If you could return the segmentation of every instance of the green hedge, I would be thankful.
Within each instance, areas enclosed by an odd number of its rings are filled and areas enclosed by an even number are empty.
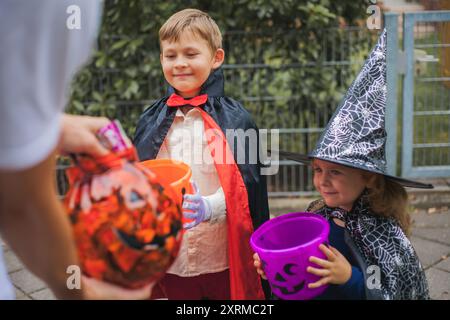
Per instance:
[[[324,125],[308,118],[308,110],[320,110],[328,113],[336,104],[353,78],[368,51],[367,32],[353,31],[345,26],[365,25],[367,1],[343,0],[339,1],[329,0],[306,1],[294,0],[275,1],[271,0],[191,0],[150,1],[136,0],[108,0],[105,4],[98,48],[91,63],[79,73],[73,84],[69,113],[103,115],[121,120],[128,133],[132,135],[139,115],[145,107],[164,93],[166,89],[160,66],[158,34],[159,28],[170,15],[184,8],[197,8],[207,12],[215,19],[224,35],[226,87],[227,94],[241,100],[254,115],[260,127],[273,128],[277,127],[292,128]],[[352,60],[360,61],[354,65],[334,63]]]

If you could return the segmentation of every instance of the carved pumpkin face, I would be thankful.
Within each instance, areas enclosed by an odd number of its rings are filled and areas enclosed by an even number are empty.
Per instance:
[[[292,286],[292,278],[297,278],[297,273],[299,266],[293,263],[285,264],[282,271],[276,272],[275,276],[270,283],[273,290],[275,294],[278,289],[283,295],[292,295],[296,294],[302,290],[306,284],[304,279],[300,281],[296,280]],[[263,269],[268,265],[262,260],[262,265]]]
[[[314,213],[295,212],[286,214],[273,218],[266,222],[255,231],[251,237],[250,244],[261,260],[261,266],[265,273],[272,289],[273,293],[279,298],[285,300],[309,300],[323,293],[327,286],[325,285],[315,288],[309,288],[308,284],[317,282],[321,277],[308,272],[307,269],[310,266],[320,267],[309,261],[311,256],[326,259],[326,258],[319,248],[319,244],[327,240],[329,233],[329,225],[326,219]]]
[[[69,171],[71,185],[64,203],[71,221],[82,269],[89,276],[131,288],[138,288],[161,277],[170,266],[176,257],[180,246],[182,235],[181,209],[165,189],[159,184],[156,176],[150,171],[125,158],[101,160],[85,159]]]

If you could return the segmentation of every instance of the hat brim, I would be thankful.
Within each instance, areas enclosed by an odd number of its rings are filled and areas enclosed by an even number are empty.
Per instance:
[[[270,153],[276,153],[280,156],[278,157],[283,157],[287,159],[306,164],[310,164],[312,160],[308,155],[297,153],[279,150],[269,150]]]
[[[368,170],[367,168],[354,164],[333,159],[334,160],[317,157],[313,157],[303,154],[279,150],[272,150],[269,152],[277,152],[280,158],[281,157],[308,165],[311,164],[313,158],[334,163],[341,165],[366,171],[383,175],[387,178],[405,187],[425,189],[432,189],[435,187],[431,184],[428,184],[416,181],[406,179],[394,176],[378,171],[372,170]]]

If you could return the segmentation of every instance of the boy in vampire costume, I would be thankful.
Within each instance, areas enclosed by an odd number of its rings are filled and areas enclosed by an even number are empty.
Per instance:
[[[134,142],[141,161],[171,156],[175,143],[179,148],[181,139],[173,138],[179,128],[186,128],[188,117],[196,117],[203,127],[203,133],[193,135],[194,142],[203,138],[203,150],[213,159],[213,179],[205,178],[198,174],[200,184],[202,179],[213,180],[217,176],[219,191],[210,196],[199,195],[198,188],[194,187],[196,195],[184,195],[183,209],[198,209],[194,215],[184,212],[185,217],[193,218],[194,222],[186,225],[187,230],[184,237],[185,253],[181,252],[178,260],[190,260],[185,263],[176,261],[173,274],[166,275],[165,288],[175,288],[171,294],[165,294],[170,299],[264,299],[261,280],[254,271],[252,253],[249,242],[252,231],[269,218],[266,179],[261,173],[261,164],[257,161],[251,164],[252,152],[259,153],[259,139],[246,144],[245,136],[235,135],[231,138],[226,135],[227,130],[232,132],[252,130],[258,134],[258,129],[245,108],[238,102],[224,95],[224,78],[220,66],[223,61],[220,32],[211,18],[199,10],[187,9],[174,14],[160,30],[161,52],[161,61],[165,77],[170,85],[167,96],[160,99],[143,112],[137,126]],[[224,247],[198,257],[203,265],[214,264],[214,259],[223,260],[226,264],[225,285],[222,270],[216,267],[210,271],[200,266],[189,265],[205,247],[211,246],[210,242],[223,241],[217,238],[227,238]],[[215,220],[214,207],[220,207],[212,203],[222,196],[224,231],[208,231],[201,235],[194,235],[195,230],[212,226]],[[210,62],[207,50],[211,50],[215,57],[206,78],[199,88],[195,90],[195,84],[189,87],[190,79],[197,81],[202,70],[194,60],[206,56]],[[220,40],[217,46],[195,31],[203,25],[208,25],[207,32],[214,32]],[[196,165],[183,158],[177,158],[190,164],[193,171],[193,179],[196,184]],[[245,162],[238,161],[237,150],[245,151]],[[204,290],[196,295],[195,291],[204,285]],[[191,236],[196,238],[197,244],[191,244]],[[217,234],[208,239],[207,232]],[[217,275],[215,279],[205,277]],[[186,143],[182,147],[186,151]],[[204,22],[196,25],[200,20]]]

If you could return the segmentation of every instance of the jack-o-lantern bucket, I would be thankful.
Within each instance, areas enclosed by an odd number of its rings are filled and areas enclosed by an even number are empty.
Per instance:
[[[192,174],[191,168],[186,163],[179,161],[171,159],[155,159],[151,160],[147,160],[139,163],[149,169],[158,176],[158,181],[164,186],[168,185],[175,191],[176,195],[176,200],[181,207],[184,194],[192,194],[193,192],[190,181]]]
[[[266,222],[254,232],[250,239],[250,243],[253,249],[259,256],[273,293],[281,299],[288,300],[304,300],[311,299],[324,292],[327,286],[322,286],[315,289],[309,289],[308,284],[318,281],[321,278],[306,271],[308,266],[319,268],[318,266],[308,261],[311,256],[315,256],[322,259],[326,259],[326,256],[319,250],[319,245],[328,241],[329,231],[329,224],[324,218],[316,214],[310,213],[299,212],[281,215]]]
[[[138,163],[134,146],[121,152],[111,153],[105,156],[94,158],[82,155],[75,156],[76,166],[67,170],[70,186],[64,204],[71,221],[82,269],[88,276],[130,288],[138,288],[161,278],[177,256],[183,236],[181,208],[173,198],[174,192],[170,186],[160,184],[159,179],[153,172]]]

